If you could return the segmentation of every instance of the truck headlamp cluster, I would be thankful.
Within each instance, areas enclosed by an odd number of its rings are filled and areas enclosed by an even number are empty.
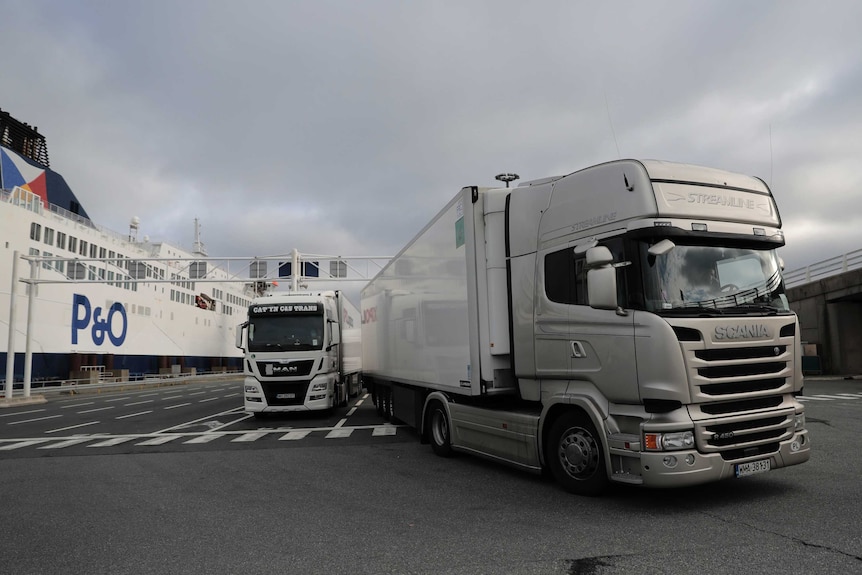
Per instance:
[[[668,451],[690,449],[694,447],[694,435],[692,431],[686,431],[682,432],[662,433],[644,433],[644,445],[646,450],[651,451]]]
[[[251,393],[255,394],[259,393],[259,391],[257,387],[253,385],[247,385],[244,387],[245,393]]]
[[[312,386],[311,391],[314,392],[321,391],[325,391],[327,387],[327,383],[325,382],[322,382],[318,383],[314,383]]]
[[[800,431],[805,429],[805,413],[800,413],[795,415],[795,431]]]

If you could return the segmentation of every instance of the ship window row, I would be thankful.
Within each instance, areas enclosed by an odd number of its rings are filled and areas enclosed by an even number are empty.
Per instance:
[[[193,291],[195,290],[195,282],[190,281],[186,281],[186,279],[176,274],[171,274],[172,285]],[[215,298],[218,299],[218,297]]]

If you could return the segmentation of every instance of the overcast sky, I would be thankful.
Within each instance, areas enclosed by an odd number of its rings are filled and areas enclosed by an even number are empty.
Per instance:
[[[204,241],[211,256],[273,255],[291,252],[355,255],[394,255],[464,185],[495,185],[494,174],[515,171],[525,180],[563,174],[619,157],[648,158],[701,164],[762,177],[774,189],[788,242],[780,252],[791,270],[862,247],[862,1],[640,1],[628,2],[420,1],[0,0],[0,108],[37,128],[47,139],[52,169],[62,174],[96,223],[125,234],[131,216],[141,217],[141,234],[192,248],[194,217],[201,218]]]

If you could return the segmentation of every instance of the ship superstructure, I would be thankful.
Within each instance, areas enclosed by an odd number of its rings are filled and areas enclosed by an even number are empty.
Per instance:
[[[132,376],[168,370],[232,370],[241,368],[241,351],[235,347],[235,332],[253,296],[252,284],[246,283],[208,261],[201,241],[199,224],[195,220],[195,240],[193,250],[137,237],[138,219],[134,218],[126,235],[95,225],[62,176],[50,169],[44,137],[35,129],[0,111],[0,376],[6,370],[14,252],[43,258],[36,273],[39,279],[53,281],[36,286],[30,322],[33,380],[67,379],[94,370]],[[14,326],[16,355],[14,372],[16,379],[22,377],[28,289],[19,285],[16,295],[17,312]],[[33,272],[23,259],[18,264],[18,277],[31,277]]]

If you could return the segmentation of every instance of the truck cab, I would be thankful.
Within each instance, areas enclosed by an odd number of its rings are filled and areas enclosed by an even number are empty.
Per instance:
[[[346,405],[350,395],[358,392],[358,366],[345,370],[344,330],[343,317],[347,317],[339,301],[340,295],[335,292],[304,293],[295,292],[287,294],[276,294],[256,298],[248,308],[248,320],[239,327],[236,344],[245,351],[243,396],[245,411],[258,416],[273,412],[327,410]]]

